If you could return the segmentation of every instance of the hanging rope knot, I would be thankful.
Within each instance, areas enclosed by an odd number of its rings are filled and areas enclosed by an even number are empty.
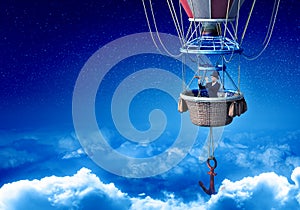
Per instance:
[[[211,170],[207,173],[210,175],[210,185],[208,190],[200,180],[199,183],[199,184],[206,194],[207,193],[209,195],[216,194],[215,188],[214,185],[214,176],[218,175],[214,172],[214,170],[217,166],[217,161],[215,157],[209,157],[206,162],[208,167]],[[214,161],[214,165],[212,166],[211,167],[210,160],[213,160]]]
[[[207,165],[210,170],[208,173],[210,175],[215,176],[218,174],[214,172],[214,170],[217,166],[217,162],[215,158],[216,157],[209,157],[207,160]],[[214,166],[211,166],[210,161],[211,160],[215,161],[214,162]]]
[[[209,171],[208,174],[214,176],[218,175],[216,174],[218,173],[214,173],[214,171]]]
[[[217,166],[217,162],[216,158],[212,156],[213,157],[209,157],[206,162],[208,167],[211,171],[209,172],[213,172],[214,170]],[[214,164],[215,165],[211,166],[210,161],[211,160],[213,160]]]

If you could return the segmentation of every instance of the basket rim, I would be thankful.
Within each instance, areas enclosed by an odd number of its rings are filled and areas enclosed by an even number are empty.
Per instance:
[[[244,97],[243,93],[241,92],[234,91],[230,90],[225,91],[227,92],[231,92],[239,95],[236,95],[228,97],[215,97],[211,98],[207,97],[201,97],[185,95],[188,93],[192,93],[192,90],[187,90],[181,93],[180,92],[180,97],[185,100],[187,101],[194,102],[231,102],[243,99]]]

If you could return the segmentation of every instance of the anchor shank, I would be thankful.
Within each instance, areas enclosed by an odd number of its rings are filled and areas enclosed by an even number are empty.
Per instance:
[[[214,176],[218,175],[214,172],[214,170],[217,166],[217,162],[215,158],[216,157],[211,157],[213,158],[208,158],[207,161],[207,165],[210,170],[208,173],[210,176],[210,181],[209,188],[208,190],[200,180],[199,183],[200,187],[204,190],[203,191],[209,195],[216,194],[215,188],[214,185]],[[214,161],[214,166],[211,166],[209,161],[212,160]]]

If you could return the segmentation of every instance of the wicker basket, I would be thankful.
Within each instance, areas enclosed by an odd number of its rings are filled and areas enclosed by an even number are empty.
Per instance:
[[[234,96],[226,97],[226,94],[222,94],[221,93],[222,97],[211,98],[203,97],[198,97],[194,96],[194,91],[186,91],[182,93],[181,92],[180,96],[186,103],[188,107],[189,112],[192,123],[198,126],[211,127],[215,127],[228,125],[232,122],[233,118],[228,115],[229,106],[234,102],[243,99],[243,95],[240,93],[230,94]]]

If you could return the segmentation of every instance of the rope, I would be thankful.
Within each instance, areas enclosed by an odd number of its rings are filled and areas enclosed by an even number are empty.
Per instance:
[[[151,11],[154,25],[156,30],[156,33],[161,45],[167,54],[172,57],[180,57],[182,53],[181,53],[177,55],[175,55],[169,52],[165,45],[163,43],[158,32],[158,30],[155,17],[152,5],[152,0],[149,0],[150,6]]]
[[[238,7],[236,19],[235,35],[235,40],[239,39],[238,38],[237,34],[238,32],[239,18],[240,13],[240,9],[241,5],[240,4],[241,0],[238,0]]]
[[[185,83],[186,72],[185,68],[186,58],[184,55],[182,58],[182,87],[184,92],[186,90]]]
[[[251,57],[244,54],[242,55],[248,60],[254,60],[261,56],[262,54],[265,50],[269,44],[270,41],[272,36],[276,20],[279,8],[280,2],[280,0],[278,0],[274,2],[274,7],[276,7],[275,15],[274,16],[273,21],[271,18],[270,23],[272,25],[271,28],[269,35],[268,36],[268,32],[265,39],[266,40],[268,41],[264,44],[264,45],[261,51],[256,55]],[[277,2],[277,6],[276,4]]]
[[[224,37],[226,37],[227,26],[228,20],[228,16],[229,10],[230,0],[228,0],[227,8],[226,15],[226,19],[224,31]]]
[[[182,29],[181,27],[182,35],[183,35],[182,40],[185,36],[184,31],[184,27],[183,18],[181,5],[180,0],[178,1],[179,5],[180,17],[181,25]],[[185,41],[184,39],[183,41]]]
[[[163,54],[159,48],[154,38],[153,33],[151,27],[150,21],[149,20],[148,15],[145,4],[144,0],[142,0],[143,5],[144,9],[144,12],[145,14],[148,27],[152,40],[155,46],[160,53]]]
[[[200,75],[200,71],[199,66],[203,65],[207,65],[208,63],[204,61],[201,55],[199,55],[198,57],[197,55],[197,60],[198,61],[194,60],[189,56],[189,57],[191,60],[191,61],[196,63],[197,62],[198,68],[196,72],[194,74],[192,78],[189,82],[186,87],[186,89],[188,89],[194,80],[196,75]],[[207,73],[207,70],[203,70],[202,78],[206,78],[205,77]],[[202,79],[201,84],[203,81]],[[188,55],[190,54],[186,54]]]
[[[214,152],[215,148],[214,144],[213,133],[212,127],[210,127],[212,140],[212,155],[214,158]]]
[[[270,20],[270,22],[268,26],[267,34],[266,35],[263,43],[265,44],[266,43],[267,37],[270,33],[271,25],[271,21],[274,19],[275,7],[276,9],[275,4],[274,2],[272,13]]]
[[[230,0],[228,0],[227,7],[226,16],[226,20],[224,26],[224,37],[225,39],[226,35],[227,30],[231,38],[235,41],[237,40],[237,30],[239,18],[240,6],[240,0],[239,0],[239,4],[237,14],[236,20],[237,24],[236,22],[236,26],[235,30],[233,26],[232,25],[232,29],[234,33],[234,35],[231,33],[227,26],[228,24],[229,9],[230,5]],[[228,63],[233,59],[234,55],[234,49],[233,49],[230,57],[229,60],[226,60],[224,56],[225,63],[226,62]]]
[[[248,27],[251,16],[256,2],[256,0],[254,0],[252,4],[252,6],[249,14],[248,17],[245,28],[243,32],[240,45],[242,44],[246,31]]]
[[[222,33],[220,32],[222,32],[220,23],[217,23],[217,33],[218,35]]]
[[[193,1],[191,1],[192,9],[193,17],[194,19],[193,24],[194,22],[195,31],[197,28],[195,18],[195,10],[194,6]],[[198,35],[197,30],[196,33],[196,37],[198,37]],[[200,32],[200,34],[201,34],[201,33]]]
[[[225,57],[226,56],[223,56],[226,63],[227,63],[231,62],[235,55],[235,53],[234,48],[231,52],[230,56],[227,60]],[[229,34],[231,39],[232,39],[236,42],[235,45],[237,42],[237,40],[236,39],[229,29],[228,30],[228,34]],[[232,25],[232,29],[235,34],[236,34],[234,27]],[[239,48],[241,47],[239,46],[238,46]]]
[[[183,45],[183,37],[184,37],[182,32],[181,29],[180,24],[179,24],[175,9],[173,3],[173,1],[171,0],[167,0],[167,5],[168,3],[169,10],[171,14],[173,22],[174,22],[175,28],[180,39],[181,45]]]
[[[233,49],[228,60],[227,58],[226,60],[225,55],[223,57],[224,61],[227,63],[231,62],[233,59],[235,55],[234,49]]]
[[[194,76],[190,81],[186,87],[187,90],[195,78]],[[194,74],[194,75],[195,76],[197,73]]]
[[[241,72],[240,69],[241,71],[240,67],[241,60],[240,62],[241,59],[239,58],[242,56],[239,56],[238,70],[238,93],[240,93],[240,83]]]
[[[235,37],[234,36],[229,29],[227,31],[232,39],[235,40]],[[232,29],[235,34],[235,30],[233,26],[232,25]],[[232,23],[231,22],[231,24],[232,24]]]
[[[214,149],[215,151],[214,144],[213,133],[213,129],[214,128],[210,127],[209,139],[208,146],[208,158],[210,158],[214,157]]]
[[[194,25],[195,28],[191,34],[189,39],[186,40],[189,41],[193,38],[193,37],[196,32],[196,37],[198,37],[198,33],[197,29],[202,27],[199,27],[202,25],[199,23],[198,22],[197,26],[195,22],[194,24],[191,25]]]
[[[238,37],[237,36],[237,28],[234,28],[237,26],[233,26],[235,25],[231,22],[230,23],[231,27],[234,33],[234,36],[232,36],[233,38],[233,40],[237,41]],[[228,30],[229,32],[231,31],[229,30]]]
[[[233,50],[229,58],[230,59],[226,59],[224,55],[224,60],[226,63],[230,63],[233,59],[235,55],[234,51]]]
[[[225,72],[224,65],[224,59],[222,59],[222,88],[224,91],[225,87],[225,73],[224,70]]]
[[[192,32],[192,28],[193,24],[191,21],[188,29],[188,30],[186,34],[185,40],[188,40],[189,33],[192,33],[191,30]]]
[[[156,34],[161,46],[162,46],[165,51],[170,57],[174,57],[176,58],[181,56],[183,54],[181,53],[177,55],[171,53],[166,47],[160,37],[158,30],[154,13],[152,5],[152,0],[149,0],[150,8],[153,20],[153,23],[155,28]],[[148,17],[146,7],[144,1],[145,0],[142,0],[147,21],[149,30],[151,35],[151,37],[153,41],[159,52],[161,52],[163,54],[160,49],[159,49],[157,44],[152,34],[150,22]],[[181,42],[180,38],[179,39]]]
[[[239,88],[235,83],[231,76],[230,75],[227,71],[226,69],[222,70],[225,72],[223,73],[226,73],[227,78],[228,78],[236,90],[239,90]]]

